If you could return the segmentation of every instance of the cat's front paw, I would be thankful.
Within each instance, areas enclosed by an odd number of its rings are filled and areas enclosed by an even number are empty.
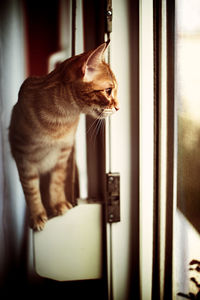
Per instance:
[[[35,231],[42,231],[44,227],[46,222],[47,222],[48,218],[46,214],[46,212],[42,212],[38,214],[30,217],[30,227]]]
[[[57,216],[65,214],[68,210],[72,208],[71,202],[70,204],[68,201],[64,201],[66,202],[60,202],[55,204],[51,209],[52,216]]]

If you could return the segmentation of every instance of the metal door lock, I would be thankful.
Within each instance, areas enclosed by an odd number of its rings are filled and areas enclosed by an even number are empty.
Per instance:
[[[107,222],[111,223],[120,221],[120,177],[119,173],[108,173],[107,175],[106,173],[107,179]]]

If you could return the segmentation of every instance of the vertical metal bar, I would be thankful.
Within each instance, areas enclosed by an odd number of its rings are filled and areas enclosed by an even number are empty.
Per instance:
[[[108,294],[109,300],[113,300],[113,256],[112,237],[112,223],[109,223],[108,228],[109,226],[109,272],[108,272],[110,276],[109,277],[109,296]],[[107,36],[107,40],[110,40],[110,35],[112,31],[112,0],[107,0],[107,6],[106,11],[107,23],[106,30]],[[108,137],[107,142],[108,140],[108,151],[107,153],[109,157],[108,158],[108,171],[112,173],[112,168],[111,155],[112,151],[111,138],[111,118],[109,117],[107,121],[107,127],[108,131],[107,133]],[[111,60],[111,53],[110,46],[108,46],[108,52],[107,57],[108,63],[110,66]]]
[[[110,264],[109,266],[110,270],[109,275],[110,273],[109,289],[109,298],[107,299],[112,300],[113,300],[113,258],[112,254],[113,250],[112,243],[112,223],[110,223],[109,226],[109,233],[110,241],[109,239],[110,253]]]
[[[106,16],[107,20],[106,27],[107,40],[110,40],[112,29],[112,0],[107,0]],[[108,161],[109,167],[109,171],[110,173],[112,168],[111,163],[111,119],[109,116],[108,121],[108,144],[109,142],[108,149],[109,156]],[[109,66],[111,62],[111,50],[109,46],[108,45],[107,59]]]
[[[73,57],[76,53],[75,54],[76,48],[76,44],[75,46],[76,42],[76,0],[72,0],[72,55]]]
[[[152,293],[152,283],[153,251],[153,202],[154,162],[154,130],[153,126],[154,114],[154,93],[153,84],[154,80],[153,63],[153,0],[141,0],[140,3],[140,76],[140,122],[139,126],[140,138],[140,174],[139,178],[140,194],[140,200],[139,204],[140,214],[140,269],[141,291],[141,299],[145,300],[147,299],[151,299]]]
[[[77,205],[77,198],[79,195],[78,173],[75,156],[75,145],[71,154],[71,175],[72,179],[71,186],[71,201],[73,206]],[[72,55],[73,57],[76,53],[76,0],[72,0],[72,45],[71,43],[72,49]]]
[[[139,163],[140,159],[139,154],[139,122],[140,124],[139,115],[139,59],[139,0],[129,0],[128,12],[129,22],[129,34],[130,48],[131,52],[130,59],[131,72],[130,74],[131,82],[130,91],[131,99],[130,103],[131,119],[131,147],[132,151],[131,156],[131,181],[132,185],[131,190],[131,237],[131,272],[130,299],[141,299],[140,292],[140,266],[139,235],[140,228],[139,227]]]
[[[112,165],[111,156],[112,152],[111,135],[111,128],[112,124],[111,117],[108,117],[107,123],[108,121],[108,127],[107,125],[108,130],[107,135],[108,133],[108,140],[107,138],[108,142],[108,171],[109,173],[112,172]],[[111,51],[110,46],[108,46],[107,59],[109,66],[111,62]],[[110,33],[107,33],[107,39],[110,40]]]
[[[153,26],[154,28],[154,201],[153,224],[153,271],[152,294],[152,299],[160,299],[160,237],[159,233],[160,229],[159,218],[159,203],[160,177],[160,133],[160,105],[161,105],[160,101],[162,101],[161,97],[161,46],[162,24],[162,0],[154,0],[153,4],[154,8],[153,16],[154,22]]]
[[[174,207],[173,202],[173,198],[174,168],[174,78],[174,62],[175,32],[175,0],[168,0],[167,3],[167,183],[166,206],[166,238],[165,261],[165,271],[164,294],[164,300],[169,300],[173,298],[172,292],[173,284],[173,270],[172,266],[173,256],[173,211]]]
[[[103,199],[102,207],[103,215],[102,213],[103,231],[103,286],[105,290],[105,300],[108,299],[108,266],[107,268],[109,262],[108,258],[109,254],[107,250],[109,247],[109,234],[107,222],[107,212],[105,175],[106,171],[105,164],[105,130],[102,134],[97,136],[96,143],[91,140],[87,134],[87,138],[88,176],[88,197],[95,197],[99,199]],[[84,36],[85,52],[93,49],[99,45],[104,41],[106,30],[105,26],[106,24],[106,7],[107,1],[105,0],[101,1],[85,0],[83,1],[84,15]],[[88,117],[86,119],[86,125],[88,129],[94,121]]]

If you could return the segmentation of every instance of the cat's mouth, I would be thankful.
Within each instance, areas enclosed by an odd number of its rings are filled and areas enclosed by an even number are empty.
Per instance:
[[[99,120],[100,119],[104,119],[112,115],[115,111],[115,109],[113,108],[111,109],[106,109],[100,110],[96,109],[95,111],[98,115]]]

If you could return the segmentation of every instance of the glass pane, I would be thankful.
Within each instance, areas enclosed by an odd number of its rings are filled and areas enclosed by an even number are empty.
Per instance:
[[[200,1],[196,0],[177,0],[176,3],[176,94],[178,137],[178,167],[177,190],[177,206],[178,208],[176,216],[176,246],[175,258],[176,262],[177,292],[181,292],[187,294],[191,292],[196,295],[198,291],[197,283],[195,280],[199,282],[197,271],[188,271],[190,262],[196,260],[190,267],[195,268],[200,264],[200,199],[200,156],[199,152],[200,148],[200,52]]]

